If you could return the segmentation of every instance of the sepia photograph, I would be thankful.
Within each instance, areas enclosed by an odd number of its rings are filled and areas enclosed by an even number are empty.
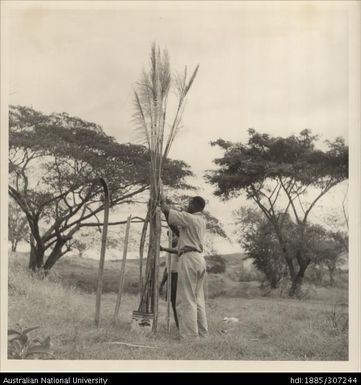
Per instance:
[[[360,2],[351,1],[1,1],[1,371],[54,370],[113,371],[172,370],[195,371],[360,370]]]

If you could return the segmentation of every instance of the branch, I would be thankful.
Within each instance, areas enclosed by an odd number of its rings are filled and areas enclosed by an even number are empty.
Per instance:
[[[104,205],[100,205],[97,209],[93,211],[89,214],[82,217],[70,223],[63,227],[62,231],[65,231],[70,228],[92,217],[96,214],[100,212],[104,209]],[[130,197],[139,193],[145,190],[148,186],[143,186],[137,190],[133,192],[118,198],[117,200],[111,202],[111,207],[112,207],[121,202],[126,198]],[[47,232],[46,241],[48,241],[54,237],[55,235],[51,233],[56,225],[58,225],[65,220],[70,219],[63,216],[59,222],[54,224]],[[75,213],[80,210],[80,208],[86,203],[86,199],[73,211],[73,215],[70,215],[71,218]],[[98,222],[91,225],[94,226],[99,226]],[[82,227],[86,224],[83,224],[79,227]],[[86,207],[89,209],[89,206]],[[92,198],[90,197],[88,200]]]
[[[78,206],[67,214],[57,219],[44,235],[44,240],[48,241],[49,240],[54,237],[54,234],[52,234],[52,231],[58,227],[59,227],[62,222],[68,223],[66,222],[77,213],[84,205],[87,201],[87,200],[91,199],[93,186],[89,189],[89,190],[87,195]],[[64,231],[72,227],[72,226],[85,219],[83,213],[82,216],[76,221],[70,224],[64,226],[62,230]]]
[[[270,196],[269,195],[269,199],[271,199],[277,188],[278,187],[280,186],[279,182],[277,180],[277,183]]]
[[[347,228],[348,230],[349,228],[349,222],[345,206],[345,203],[348,192],[348,183],[347,185],[347,189],[345,193],[344,198],[342,202],[342,208],[345,221]],[[348,251],[348,246],[347,249]]]
[[[285,218],[286,214],[288,211],[290,206],[290,202],[288,202],[288,203],[285,210],[284,210],[282,218],[280,223],[281,225],[282,228]],[[282,214],[280,213],[278,217]]]
[[[300,206],[304,214],[305,214],[305,210],[303,206],[302,202],[300,198],[300,194],[297,195]]]
[[[312,209],[320,198],[326,194],[330,189],[339,183],[338,179],[332,182],[332,178],[331,177],[327,184],[326,185],[326,186],[311,204],[307,210],[304,217],[303,222],[303,224],[305,224],[307,220],[309,214]]]
[[[55,243],[58,242],[58,239],[56,238],[49,243],[46,243],[50,241],[48,240],[44,241],[45,248],[48,249]]]
[[[297,211],[293,202],[294,198],[292,198],[292,197],[288,189],[288,188],[291,184],[290,182],[288,186],[287,185],[287,189],[285,186],[283,182],[281,177],[279,177],[280,182],[288,198],[294,213],[297,223],[299,223],[301,222],[298,215]],[[293,182],[291,187],[290,190],[292,189],[295,183],[296,182]]]
[[[277,199],[278,194],[277,193],[276,198],[272,203],[272,201],[271,199],[279,184],[277,183],[276,187],[275,187],[270,196],[268,196],[261,191],[260,192],[268,201],[271,209],[267,210],[271,212],[273,217],[276,217],[276,214],[274,209],[274,205]]]
[[[80,227],[92,227],[104,225],[103,224],[98,222],[96,223],[84,223],[80,224]],[[132,217],[131,223],[142,223],[146,220],[145,219],[138,217]],[[127,222],[127,220],[123,220],[125,221],[111,222],[107,224],[110,226],[115,225],[119,225],[126,224]],[[132,220],[135,219],[137,220]]]
[[[272,218],[269,212],[265,206],[261,203],[260,199],[257,198],[257,193],[254,187],[255,186],[251,186],[253,193],[254,194],[250,193],[249,194],[251,197],[261,209],[269,220],[272,221]]]
[[[61,259],[60,258],[71,250],[71,246],[70,245],[66,245],[66,247],[65,251],[63,251],[58,255],[57,260]]]
[[[28,218],[33,218],[35,215],[34,211],[31,208],[21,194],[11,186],[9,184],[8,189],[9,195],[14,199],[24,212]]]
[[[102,225],[98,217],[94,212],[88,205],[87,208],[92,214],[93,212],[93,214],[97,221],[98,225],[98,231],[101,232],[100,226]]]
[[[277,191],[275,199],[274,199],[272,204],[274,205],[276,202],[279,196],[281,189],[282,186],[280,184],[276,185],[278,186],[278,191]],[[270,198],[272,197],[273,193],[272,193]]]
[[[79,184],[75,185],[70,188],[63,193],[54,197],[42,203],[43,204],[39,207],[43,207],[57,200],[61,199],[71,192],[73,192],[78,188],[82,186],[82,184]]]

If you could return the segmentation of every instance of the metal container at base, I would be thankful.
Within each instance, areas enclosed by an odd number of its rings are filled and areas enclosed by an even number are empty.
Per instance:
[[[152,332],[154,318],[154,314],[152,313],[143,312],[137,311],[133,311],[132,316],[131,326],[131,330],[141,334],[147,334]]]

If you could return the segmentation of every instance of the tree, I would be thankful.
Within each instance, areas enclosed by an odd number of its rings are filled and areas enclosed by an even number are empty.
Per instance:
[[[251,259],[254,266],[264,274],[266,280],[272,289],[277,288],[281,279],[287,275],[287,266],[285,263],[280,246],[273,228],[269,221],[263,216],[261,211],[250,208],[243,207],[235,212],[237,227],[238,241],[244,249],[246,256],[244,259]],[[291,238],[287,232],[287,241],[289,242]],[[285,221],[289,225],[289,220]]]
[[[27,222],[27,218],[17,204],[12,200],[9,201],[8,216],[8,236],[11,243],[11,249],[14,253],[17,249],[17,246],[20,241],[25,240],[29,240],[29,228]]]
[[[255,267],[264,274],[266,279],[269,283],[271,288],[277,288],[279,282],[282,278],[287,276],[287,265],[283,257],[277,237],[273,227],[261,211],[250,208],[242,208],[235,212],[238,229],[238,241],[244,247],[246,254],[246,259],[252,259]],[[337,232],[333,232],[318,224],[308,223],[305,230],[303,247],[304,255],[315,265],[325,266],[328,270],[330,279],[330,284],[334,286],[334,274],[337,267],[342,261],[342,254],[345,250],[343,237]],[[287,243],[288,250],[297,250],[298,244],[298,226],[291,219],[287,213],[284,219],[282,232]]]
[[[220,139],[211,144],[218,146],[224,150],[224,156],[214,161],[218,168],[207,173],[206,177],[209,182],[216,186],[215,194],[225,199],[236,197],[245,192],[246,198],[254,201],[273,227],[289,272],[292,283],[289,293],[293,297],[301,287],[305,272],[311,261],[304,249],[304,243],[305,233],[310,213],[319,200],[333,187],[342,181],[348,178],[348,148],[341,137],[332,142],[326,141],[328,149],[324,151],[315,148],[315,144],[318,138],[312,135],[310,130],[303,130],[298,136],[292,135],[285,138],[271,136],[267,134],[260,134],[250,128],[247,144],[238,143],[234,144]],[[282,227],[285,216],[291,210],[292,218],[297,226],[297,243],[294,250],[289,250]]]
[[[81,259],[82,258],[85,250],[87,250],[88,246],[88,245],[84,240],[77,238],[73,240],[72,245],[72,249],[76,249],[78,251],[78,255]]]
[[[349,238],[348,240],[349,225],[348,212],[346,204],[348,192],[348,183],[341,203],[342,213],[340,213],[340,210],[328,211],[324,216],[324,220],[329,229],[330,229],[330,233],[334,234],[334,237],[337,238],[337,241],[343,243],[344,251],[348,253],[349,249],[349,244],[348,246]]]
[[[334,273],[338,267],[347,261],[347,253],[345,257],[345,252],[348,253],[348,242],[345,242],[345,238],[343,233],[338,232],[328,232],[328,252],[323,259],[323,263],[327,268],[329,273],[330,285],[333,286],[335,285]]]
[[[334,273],[339,265],[344,262],[343,253],[347,250],[345,246],[345,242],[343,234],[337,231],[336,232],[328,230],[319,225],[314,225],[308,232],[306,237],[307,241],[306,247],[312,255],[314,264],[325,266],[328,270],[330,285],[333,286],[335,285]]]
[[[99,245],[101,244],[102,232],[98,227],[93,226],[91,227],[83,227],[75,234],[71,243],[72,250],[75,249],[80,257],[86,256],[84,257],[90,256],[94,251],[99,249]],[[114,259],[121,259],[123,254],[124,242],[124,234],[126,226],[126,222],[124,225],[111,226],[107,234],[107,255],[108,259],[112,255]],[[139,226],[132,224],[128,239],[128,252],[136,249],[139,245],[140,230]],[[87,254],[87,251],[90,251],[90,255]],[[115,251],[116,256],[113,255]],[[112,252],[110,253],[111,248]]]
[[[226,270],[226,263],[222,256],[215,254],[211,255],[206,256],[207,268],[207,272],[213,274],[221,274],[225,272]]]
[[[102,188],[99,184],[99,177],[107,179],[111,196],[111,208],[121,204],[132,204],[137,196],[149,188],[149,163],[148,150],[143,146],[128,144],[120,144],[104,133],[100,126],[69,115],[65,113],[46,115],[27,107],[19,106],[11,106],[9,116],[10,123],[9,146],[9,194],[16,202],[26,216],[31,233],[31,249],[29,267],[34,270],[38,268],[51,269],[58,260],[71,249],[70,242],[75,233],[82,227],[101,224],[99,216],[104,209]],[[164,165],[164,183],[172,187],[186,187],[185,177],[191,175],[189,168],[184,162],[169,160]]]

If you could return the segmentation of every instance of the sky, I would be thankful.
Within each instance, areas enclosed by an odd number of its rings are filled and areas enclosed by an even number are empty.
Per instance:
[[[104,2],[98,10],[84,2],[75,6],[68,3],[59,8],[53,8],[44,0],[36,8],[24,5],[10,10],[7,19],[8,58],[10,103],[30,106],[45,113],[65,112],[99,124],[107,134],[114,137],[120,142],[137,142],[133,121],[133,91],[143,69],[147,66],[150,47],[153,41],[168,49],[173,70],[181,72],[186,64],[190,70],[199,64],[199,72],[189,95],[184,117],[184,126],[175,140],[170,156],[188,162],[195,174],[194,183],[201,187],[200,192],[207,198],[209,210],[232,232],[232,211],[247,203],[241,198],[223,203],[212,195],[212,187],[205,184],[203,176],[205,171],[214,167],[212,160],[222,155],[219,149],[210,146],[210,141],[220,138],[237,142],[246,140],[248,127],[273,135],[288,136],[309,128],[323,140],[332,140],[339,135],[348,140],[348,81],[349,77],[348,48],[348,13],[336,9],[327,2],[287,2],[270,4],[241,2],[181,2],[175,3],[159,2],[133,3],[119,2],[111,7]],[[320,202],[318,214],[325,210],[340,210],[340,201],[346,186],[341,186]],[[217,246],[224,252],[238,251],[239,247],[226,241],[218,241]]]

